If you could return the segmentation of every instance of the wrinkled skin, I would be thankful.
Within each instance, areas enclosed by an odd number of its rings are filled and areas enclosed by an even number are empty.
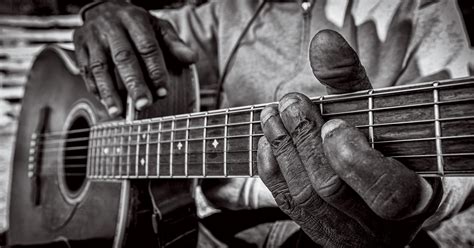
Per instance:
[[[266,107],[261,114],[261,121],[265,136],[260,139],[258,151],[258,167],[261,178],[272,193],[279,207],[303,228],[302,229],[317,243],[329,247],[398,247],[408,244],[417,232],[426,218],[430,216],[439,203],[439,186],[432,187],[427,181],[394,159],[384,157],[381,153],[371,148],[365,136],[359,131],[344,121],[336,119],[325,123],[320,114],[320,109],[303,94],[291,93],[282,98],[277,106]],[[357,55],[342,37],[334,31],[325,30],[318,33],[313,39],[311,44],[310,59],[314,74],[327,88],[333,94],[372,88]]]
[[[83,26],[75,30],[73,37],[77,59],[88,90],[99,98],[108,110],[110,116],[117,116],[123,113],[122,103],[117,89],[123,86],[115,82],[122,81],[129,95],[134,101],[136,108],[139,110],[151,104],[153,100],[153,95],[160,97],[165,97],[167,93],[168,74],[163,55],[165,51],[184,65],[191,64],[197,60],[197,54],[180,39],[170,23],[164,20],[158,19],[150,15],[146,10],[124,2],[106,2],[93,7],[85,12],[85,18]],[[119,78],[115,78],[114,69],[118,72]],[[147,84],[146,79],[152,82]]]
[[[304,95],[293,93],[282,98],[278,106],[269,106],[262,111],[261,119],[265,136],[260,140],[258,149],[259,175],[273,195],[279,207],[301,227],[316,243],[330,247],[378,247],[403,246],[411,240],[426,219],[435,211],[442,191],[438,180],[430,184],[395,160],[386,157],[371,148],[363,134],[343,121],[335,120],[325,123],[318,108]],[[74,41],[79,65],[89,91],[97,96],[107,108],[111,117],[123,113],[121,98],[118,93],[121,87],[125,88],[139,110],[152,103],[154,95],[165,98],[167,91],[167,71],[162,54],[168,54],[184,65],[195,62],[198,56],[177,35],[170,23],[150,16],[145,10],[126,3],[108,2],[98,5],[86,11],[84,25],[74,32]],[[314,74],[327,88],[328,93],[334,94],[343,93],[371,88],[371,84],[356,54],[339,34],[326,30],[315,35],[311,44],[310,59]],[[148,78],[152,83],[146,84]]]

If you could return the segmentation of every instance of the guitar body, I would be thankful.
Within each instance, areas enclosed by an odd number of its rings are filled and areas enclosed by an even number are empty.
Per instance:
[[[142,180],[138,181],[120,180],[104,182],[91,180],[86,177],[87,149],[80,149],[87,146],[88,128],[97,124],[112,121],[99,101],[87,91],[73,59],[73,52],[63,50],[57,47],[47,47],[37,58],[32,68],[26,88],[20,116],[13,163],[9,215],[9,228],[6,237],[7,245],[33,245],[64,242],[73,247],[97,246],[102,247],[153,247],[171,245],[194,244],[197,235],[192,180],[162,180],[154,181]],[[171,70],[169,96],[157,102],[149,108],[135,115],[139,119],[197,111],[198,101],[197,86],[190,69],[183,70]],[[168,68],[175,68],[168,61]]]

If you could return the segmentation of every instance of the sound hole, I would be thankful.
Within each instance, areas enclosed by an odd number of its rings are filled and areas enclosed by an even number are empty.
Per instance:
[[[73,121],[68,131],[67,140],[65,144],[64,155],[64,176],[67,189],[73,194],[77,193],[83,185],[86,177],[86,171],[88,151],[89,128],[90,126],[86,118],[80,116]]]

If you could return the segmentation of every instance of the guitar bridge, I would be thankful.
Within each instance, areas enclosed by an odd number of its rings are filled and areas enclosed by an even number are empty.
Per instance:
[[[49,107],[44,107],[40,110],[39,121],[36,130],[31,137],[29,153],[28,164],[28,178],[30,179],[31,187],[31,199],[34,205],[36,206],[40,204],[41,182],[41,177],[40,175],[41,171],[42,151],[44,139],[43,135],[46,128],[46,122],[48,118],[49,114]]]

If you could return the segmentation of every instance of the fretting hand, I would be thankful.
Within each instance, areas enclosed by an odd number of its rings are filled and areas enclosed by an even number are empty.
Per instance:
[[[114,70],[115,68],[130,97],[134,100],[136,108],[140,110],[153,102],[152,94],[158,97],[165,97],[167,93],[168,74],[164,60],[163,54],[169,54],[184,65],[191,64],[197,60],[197,54],[180,39],[170,23],[164,20],[158,19],[150,15],[146,10],[124,2],[103,2],[89,8],[83,13],[84,25],[74,31],[74,41],[77,59],[88,90],[99,98],[105,106],[111,116],[116,116],[122,113],[122,103],[117,89],[122,86],[117,84],[119,78],[115,78]],[[151,81],[148,87],[147,78]]]
[[[278,106],[267,107],[262,111],[261,120],[265,136],[259,142],[258,155],[259,173],[263,181],[272,193],[279,207],[303,228],[302,229],[317,243],[329,247],[400,247],[409,243],[426,219],[437,209],[442,193],[442,188],[438,179],[429,182],[397,161],[384,156],[379,152],[371,148],[365,136],[353,126],[341,120],[333,120],[325,123],[320,114],[318,107],[302,94],[292,93],[282,98]],[[357,55],[343,38],[337,32],[325,30],[317,34],[312,40],[310,54],[311,66],[316,77],[326,86],[330,94],[343,93],[371,88],[370,83],[360,62]]]

